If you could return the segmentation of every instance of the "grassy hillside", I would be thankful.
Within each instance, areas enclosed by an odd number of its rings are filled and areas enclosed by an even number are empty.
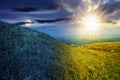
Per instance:
[[[108,47],[110,46],[108,45],[106,45],[107,50],[101,51],[95,50],[90,48],[91,45],[96,48],[96,45],[92,44],[89,46],[88,44],[89,48],[84,47],[84,46],[79,49],[78,47],[78,49],[76,48],[75,47],[73,51],[72,49],[73,53],[71,54],[71,58],[72,60],[71,62],[73,61],[72,65],[75,65],[71,67],[74,67],[72,68],[71,68],[74,73],[73,74],[77,72],[75,80],[79,80],[79,78],[83,80],[85,79],[86,80],[119,80],[120,78],[120,52],[117,51],[117,53],[115,52],[110,52],[106,51],[112,49]],[[113,46],[114,50],[113,48],[114,51],[118,49],[120,48],[118,47],[116,47],[116,49]],[[105,48],[102,46],[98,48],[101,49],[101,50]],[[115,46],[115,44],[111,42],[111,44]],[[77,75],[79,74],[80,74],[78,78]],[[119,47],[120,45],[119,46],[120,42],[118,42],[119,44],[118,43]],[[103,45],[102,42],[101,45]],[[72,80],[74,80],[73,78]]]
[[[34,30],[28,29],[30,28],[25,28],[13,25],[8,24],[6,23],[0,22],[0,65],[0,80],[4,80],[2,79],[9,80],[29,80],[29,79],[34,80],[40,79],[41,80],[52,79],[52,78],[56,79],[59,78],[59,71],[58,70],[56,71],[61,61],[60,60],[62,54],[59,54],[60,52],[59,46],[62,46],[63,49],[64,45],[67,49],[67,45],[64,44],[47,35],[43,33],[38,32]],[[53,75],[52,73],[53,71]],[[58,77],[56,77],[57,75]]]
[[[103,42],[101,43],[96,43],[88,44],[84,45],[84,48],[86,48],[99,51],[103,51],[113,53],[120,53],[120,42]]]
[[[0,22],[0,80],[51,80],[119,80],[120,78],[120,49],[119,51],[120,42],[114,43],[98,43],[98,46],[95,44],[89,44],[82,47],[73,47],[56,40],[53,38],[43,33],[38,32],[34,30],[32,30],[28,28],[19,27],[14,25],[11,25],[6,23]],[[112,48],[115,51],[109,52]],[[110,46],[110,45],[114,45],[115,46]]]

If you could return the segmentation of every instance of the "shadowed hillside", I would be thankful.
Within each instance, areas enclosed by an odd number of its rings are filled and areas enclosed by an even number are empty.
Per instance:
[[[7,80],[11,79],[16,80],[30,80],[28,79],[34,80],[41,79],[39,80],[54,79],[60,78],[58,77],[65,74],[60,74],[61,71],[58,71],[63,68],[61,68],[59,67],[61,63],[60,59],[62,54],[60,54],[60,50],[65,49],[64,46],[67,48],[67,45],[64,44],[47,35],[46,34],[35,31],[28,28],[19,27],[14,25],[11,25],[6,23],[0,22],[0,65],[0,76],[1,80],[3,79]],[[62,79],[61,76],[60,79]],[[61,47],[62,45],[62,49]]]
[[[115,49],[114,47],[115,52],[109,52],[106,50],[110,50],[113,48],[109,47],[109,44],[105,44],[107,49],[104,50],[90,49],[95,46],[96,48],[96,45],[92,45],[91,48],[87,47],[87,45],[86,45],[82,47],[73,47],[63,43],[43,33],[32,30],[31,29],[17,26],[2,22],[0,22],[0,80],[98,80],[119,80],[120,78],[120,55],[118,51],[120,42],[116,43],[119,45],[115,45]],[[101,46],[99,47],[102,49],[105,47]],[[110,45],[114,44],[111,41]],[[104,45],[102,43],[98,45]]]

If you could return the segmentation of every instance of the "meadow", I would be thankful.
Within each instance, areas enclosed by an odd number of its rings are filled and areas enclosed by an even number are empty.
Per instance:
[[[120,42],[102,42],[104,43],[99,43],[87,44],[80,47],[69,47],[69,49],[63,50],[62,51],[66,51],[67,55],[65,56],[60,57],[62,58],[62,62],[64,62],[63,68],[66,72],[65,71],[64,76],[66,79],[64,80],[119,80],[120,78],[120,63],[119,65],[120,61]],[[62,52],[64,53],[66,52]],[[63,74],[62,72],[61,74]],[[65,60],[66,59],[68,60]]]

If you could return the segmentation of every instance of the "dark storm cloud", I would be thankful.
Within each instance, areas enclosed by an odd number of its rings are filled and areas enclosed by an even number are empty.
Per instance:
[[[13,9],[14,11],[21,12],[30,12],[37,11],[37,8],[31,7],[27,7],[25,8],[17,8]]]
[[[40,24],[49,23],[53,23],[63,21],[69,21],[73,19],[71,18],[56,18],[58,19],[48,20],[36,20],[33,22],[30,23],[33,24],[36,22]],[[13,23],[16,25],[25,25],[27,22],[15,22],[17,23]],[[30,22],[28,22],[28,23],[29,23]]]
[[[64,6],[60,4],[52,3],[43,8],[42,7],[38,8],[40,7],[26,7],[18,8],[14,8],[13,11],[20,12],[29,12],[38,11],[42,10],[40,11],[45,10],[51,10],[64,9]]]
[[[59,19],[49,20],[35,20],[39,23],[52,23],[62,21],[68,21],[72,19],[73,18],[57,18]]]
[[[64,6],[60,4],[54,4],[56,3],[49,5],[46,9],[50,10],[63,9],[64,7]]]

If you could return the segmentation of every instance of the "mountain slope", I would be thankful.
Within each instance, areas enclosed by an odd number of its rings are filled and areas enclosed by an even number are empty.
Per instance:
[[[58,52],[59,54],[59,46],[62,46],[64,49],[64,46],[68,46],[64,44],[47,35],[46,34],[35,31],[28,28],[23,28],[13,25],[11,25],[6,23],[0,22],[0,64],[3,64],[1,65],[0,66],[0,76],[1,80],[4,78],[8,80],[9,79],[18,80],[29,79],[29,78],[33,80],[33,79],[37,80],[36,79],[44,80],[53,78],[52,77],[52,72],[54,73],[54,69],[56,68],[57,64],[59,64],[59,56],[61,55],[60,53],[58,57],[57,54]],[[59,76],[56,71],[56,74],[54,75],[53,76]],[[54,79],[58,79],[56,78],[54,77]],[[58,59],[58,62],[55,61],[57,61]]]
[[[0,80],[97,80],[95,79],[101,80],[105,79],[106,80],[119,80],[120,78],[120,54],[115,52],[110,53],[104,50],[105,51],[99,51],[87,48],[88,47],[73,47],[56,40],[53,38],[43,33],[32,30],[28,28],[20,27],[13,25],[7,24],[9,23],[0,22]],[[109,48],[109,44],[106,44],[106,47]],[[117,46],[116,49],[120,49]],[[113,44],[115,43],[111,43],[111,45]],[[103,48],[101,45],[101,49]],[[99,44],[102,45],[102,44],[103,43]]]

